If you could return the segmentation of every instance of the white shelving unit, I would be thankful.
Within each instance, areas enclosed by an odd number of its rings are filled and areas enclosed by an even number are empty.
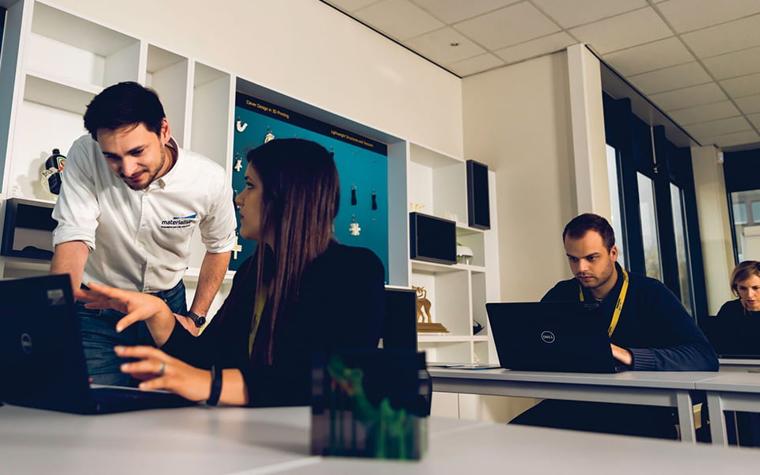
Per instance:
[[[65,154],[73,140],[86,132],[81,118],[89,101],[107,86],[131,79],[156,89],[164,105],[174,136],[181,147],[203,154],[223,166],[229,179],[232,174],[232,156],[235,91],[250,94],[307,116],[388,144],[388,254],[390,287],[407,288],[413,285],[426,287],[434,319],[448,327],[449,334],[419,334],[419,347],[427,352],[429,361],[494,361],[495,357],[485,314],[485,302],[499,300],[498,267],[498,243],[493,172],[490,177],[491,201],[491,230],[484,231],[467,227],[466,161],[367,126],[226,72],[201,58],[194,58],[155,43],[153,38],[139,38],[46,4],[44,0],[19,0],[8,7],[0,73],[0,157],[3,161],[1,198],[16,197],[49,201],[56,198],[45,191],[38,180],[45,160],[55,147]],[[457,242],[473,250],[472,262],[450,266],[409,260],[409,210],[413,210],[457,222]],[[189,268],[184,278],[191,299],[198,281],[198,271],[205,252],[198,233],[194,234]],[[46,272],[48,264],[0,258],[3,275],[12,276]],[[219,306],[233,279],[229,272],[211,312]],[[474,321],[486,327],[474,336]]]
[[[65,155],[72,142],[86,132],[83,126],[83,115],[89,102],[106,87],[122,81],[137,81],[156,90],[161,98],[175,138],[181,147],[199,152],[220,164],[230,177],[231,165],[227,160],[231,150],[235,76],[186,56],[80,17],[37,0],[21,0],[9,6],[6,27],[6,43],[3,48],[0,93],[0,151],[4,150],[2,198],[16,197],[37,200],[52,200],[56,198],[44,189],[40,182],[40,174],[47,158],[56,147]],[[2,275],[9,277],[47,273],[49,262],[12,258],[2,258]],[[192,244],[190,268],[185,278],[190,300],[194,292],[205,249],[197,232]],[[227,290],[231,281],[231,274],[224,280],[222,291]],[[219,307],[220,301],[211,308]]]
[[[489,338],[489,331],[485,308],[486,300],[499,300],[498,283],[489,287],[488,280],[497,279],[498,267],[488,268],[494,265],[492,257],[498,252],[496,245],[496,226],[487,231],[471,228],[466,225],[467,211],[466,161],[416,144],[410,144],[409,149],[407,186],[410,211],[416,211],[456,222],[457,245],[467,246],[474,252],[469,264],[460,263],[448,265],[415,260],[410,260],[409,286],[425,287],[430,302],[433,321],[442,324],[449,330],[448,334],[418,334],[419,347],[426,352],[428,361],[445,362],[492,362],[497,359]],[[477,335],[473,333],[476,322],[484,327]],[[491,210],[495,214],[495,204],[492,199]]]

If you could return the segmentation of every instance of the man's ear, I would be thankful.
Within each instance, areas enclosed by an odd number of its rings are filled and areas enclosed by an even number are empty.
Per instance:
[[[610,250],[611,261],[616,262],[618,255],[618,249],[616,245],[615,246],[614,244]]]
[[[167,118],[163,118],[161,123],[160,134],[160,140],[162,145],[166,145],[169,141],[171,137],[171,131],[169,123]]]

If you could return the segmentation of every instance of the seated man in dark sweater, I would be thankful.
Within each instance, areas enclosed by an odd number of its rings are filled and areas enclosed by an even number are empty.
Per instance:
[[[570,267],[575,277],[558,283],[543,297],[542,301],[573,302],[581,301],[599,304],[599,314],[609,319],[610,344],[613,356],[624,368],[636,370],[687,371],[718,371],[718,359],[710,344],[673,293],[657,280],[643,276],[629,273],[618,264],[614,232],[605,218],[592,214],[583,214],[570,221],[564,229],[563,240]],[[669,409],[627,405],[572,402],[550,400],[541,403],[515,419],[512,423],[604,432],[675,438]]]

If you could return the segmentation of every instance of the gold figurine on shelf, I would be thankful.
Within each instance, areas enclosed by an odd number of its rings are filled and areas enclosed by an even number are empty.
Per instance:
[[[432,305],[429,299],[426,298],[427,291],[424,287],[412,286],[416,293],[416,308],[417,330],[419,332],[442,333],[448,333],[448,331],[443,324],[432,322],[431,307]]]

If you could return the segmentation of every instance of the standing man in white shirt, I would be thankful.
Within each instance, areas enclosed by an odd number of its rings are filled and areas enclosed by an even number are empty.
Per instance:
[[[179,317],[187,329],[204,318],[227,270],[231,252],[236,242],[236,225],[232,190],[223,168],[205,157],[180,148],[171,136],[170,126],[159,98],[153,91],[133,82],[125,82],[108,87],[91,101],[84,116],[84,124],[89,133],[74,142],[68,154],[61,192],[52,214],[58,225],[53,234],[54,254],[50,273],[70,273],[75,295],[79,295],[81,284],[93,281],[116,287],[155,294],[165,300]],[[90,375],[94,383],[127,385],[134,382],[118,368],[122,362],[114,353],[115,345],[154,344],[146,327],[139,325],[120,332],[115,326],[123,314],[110,310],[90,310],[77,303],[83,342]],[[207,251],[201,266],[197,290],[188,313],[182,279],[188,263],[191,237],[197,226]]]

